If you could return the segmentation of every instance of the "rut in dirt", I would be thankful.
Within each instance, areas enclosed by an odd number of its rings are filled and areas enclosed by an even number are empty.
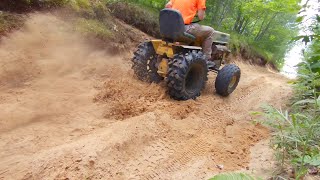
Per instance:
[[[290,92],[290,88],[285,84],[287,80],[279,75],[268,72],[266,69],[237,62],[243,71],[242,79],[236,91],[229,98],[222,98],[214,93],[214,74],[210,75],[208,84],[201,96],[196,100],[181,102],[171,100],[166,93],[165,84],[148,84],[138,81],[133,75],[129,59],[132,55],[111,55],[97,47],[75,31],[72,24],[50,14],[32,14],[23,29],[3,38],[0,44],[0,115],[0,179],[60,179],[64,178],[79,179],[97,179],[101,178],[114,179],[143,179],[147,178],[178,179],[206,179],[219,172],[247,169],[250,162],[250,149],[257,143],[269,136],[268,130],[261,126],[252,124],[253,117],[248,112],[258,110],[261,103],[270,103],[276,106],[282,105]],[[221,171],[216,165],[225,165]],[[255,167],[249,168],[255,171]]]

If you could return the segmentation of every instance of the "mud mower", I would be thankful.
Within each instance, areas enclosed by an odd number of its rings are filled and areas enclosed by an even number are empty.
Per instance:
[[[227,64],[222,67],[225,58],[229,55],[230,51],[227,47],[230,37],[230,35],[222,32],[215,31],[214,38],[214,42],[212,45],[212,57],[207,62],[201,48],[202,40],[186,32],[183,19],[179,11],[168,9],[163,9],[160,13],[160,31],[162,39],[160,40],[152,40],[140,44],[132,60],[133,63],[132,68],[135,74],[140,80],[151,83],[158,83],[165,79],[170,97],[176,100],[183,100],[194,99],[199,96],[202,90],[203,90],[208,79],[208,72],[213,72],[217,73],[215,84],[217,94],[224,96],[230,95],[236,88],[239,82],[241,73],[239,67],[234,64]]]

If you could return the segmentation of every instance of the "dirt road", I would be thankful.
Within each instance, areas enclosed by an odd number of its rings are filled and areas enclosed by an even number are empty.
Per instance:
[[[213,81],[215,76],[211,74],[209,82],[201,97],[194,101],[179,102],[171,100],[165,93],[164,85],[149,85],[138,81],[133,76],[127,55],[111,56],[89,43],[80,35],[74,32],[70,25],[49,14],[35,14],[30,16],[25,28],[3,39],[0,46],[0,179],[146,179],[206,179],[219,172],[258,168],[249,166],[251,160],[250,149],[257,143],[269,136],[268,130],[258,125],[253,125],[249,112],[257,110],[262,103],[270,103],[278,106],[283,104],[291,89],[286,84],[286,79],[263,68],[238,63],[242,70],[242,78],[238,89],[228,98],[222,98],[214,94]],[[224,165],[221,171],[217,166]],[[258,164],[265,163],[255,159]]]

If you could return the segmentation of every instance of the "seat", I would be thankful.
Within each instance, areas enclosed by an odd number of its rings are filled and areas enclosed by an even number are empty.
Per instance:
[[[193,43],[195,41],[196,37],[186,32],[184,21],[180,12],[176,10],[166,8],[160,11],[160,32],[161,36],[164,41],[175,42],[183,42],[189,44]]]

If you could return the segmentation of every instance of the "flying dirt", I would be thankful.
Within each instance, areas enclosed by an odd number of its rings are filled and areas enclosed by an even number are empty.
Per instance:
[[[31,14],[24,27],[1,40],[0,51],[0,179],[207,179],[220,172],[233,171],[248,169],[254,173],[258,167],[251,167],[251,148],[269,137],[269,130],[259,125],[254,125],[250,112],[259,110],[260,104],[269,103],[278,107],[284,104],[292,89],[286,84],[287,79],[262,67],[257,67],[236,61],[242,70],[242,78],[236,91],[229,98],[223,98],[215,94],[213,84],[216,75],[211,75],[202,96],[194,100],[182,102],[171,100],[166,93],[165,84],[149,84],[141,82],[132,74],[130,58],[131,52],[127,54],[111,55],[73,30],[72,25],[51,14]],[[260,164],[267,163],[256,160]]]

